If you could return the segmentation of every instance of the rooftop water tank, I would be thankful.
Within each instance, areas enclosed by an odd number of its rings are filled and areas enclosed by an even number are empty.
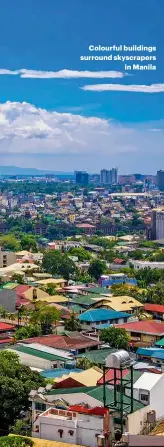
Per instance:
[[[124,350],[120,350],[107,356],[106,360],[105,361],[105,366],[111,368],[121,369],[129,367],[131,364],[132,363],[128,352]]]

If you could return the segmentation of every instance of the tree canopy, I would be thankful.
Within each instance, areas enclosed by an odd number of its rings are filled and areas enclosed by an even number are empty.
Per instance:
[[[18,356],[14,352],[6,351],[1,351],[0,354],[0,427],[3,427],[3,430],[9,430],[9,427],[13,425],[17,419],[20,419],[23,413],[29,409],[30,403],[28,399],[28,396],[31,389],[37,388],[40,386],[45,386],[45,380],[40,376],[38,372],[30,371],[32,370],[28,367],[20,364]]]
[[[106,264],[105,262],[98,259],[97,260],[93,260],[90,265],[88,271],[89,275],[97,280],[98,280],[103,273],[105,273],[106,269]]]
[[[109,327],[100,331],[100,338],[103,342],[108,343],[109,343],[110,346],[117,349],[124,349],[126,350],[128,346],[129,340],[128,336],[125,329],[121,328],[118,328],[114,326]]]
[[[76,267],[73,261],[69,258],[67,254],[63,254],[59,251],[55,250],[50,250],[45,252],[43,256],[43,260],[42,264],[45,271],[54,275],[60,275],[64,277],[64,279],[68,280],[69,279],[71,275],[75,274],[76,270]]]

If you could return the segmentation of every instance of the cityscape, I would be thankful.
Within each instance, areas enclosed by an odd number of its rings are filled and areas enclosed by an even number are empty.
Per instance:
[[[0,293],[0,447],[164,447],[164,106],[164,80],[163,36],[164,0],[139,0],[131,2],[127,0],[59,0],[27,0],[1,0],[0,27]]]

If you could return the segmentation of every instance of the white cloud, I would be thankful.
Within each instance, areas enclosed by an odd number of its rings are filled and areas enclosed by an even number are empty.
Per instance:
[[[13,70],[4,69],[0,69],[0,75],[18,75],[19,74],[19,70],[15,70],[11,71]]]
[[[14,70],[0,69],[0,75],[18,75],[22,78],[46,79],[55,79],[87,78],[121,78],[125,76],[127,76],[127,74],[117,71],[85,71],[73,70],[65,69],[57,71],[50,71],[32,70],[24,69]]]
[[[152,93],[157,93],[164,92],[164,84],[141,85],[130,85],[112,84],[98,84],[94,85],[86,85],[83,87],[81,87],[82,90],[89,91],[95,91],[99,92],[106,91],[118,91],[133,92]]]
[[[29,156],[29,166],[53,169],[57,166],[55,157],[58,157],[60,168],[73,170],[77,167],[82,167],[81,162],[79,166],[75,166],[75,162],[78,156],[82,160],[83,166],[87,167],[87,163],[90,163],[90,170],[94,172],[94,167],[103,167],[103,163],[111,165],[111,159],[123,157],[127,164],[130,157],[148,160],[154,152],[154,148],[156,148],[156,158],[160,153],[163,157],[163,147],[164,141],[163,132],[153,132],[150,134],[149,130],[157,128],[164,128],[164,124],[162,121],[138,125],[130,125],[126,124],[122,125],[112,120],[108,120],[95,117],[86,117],[69,113],[59,113],[45,110],[34,106],[25,102],[21,103],[15,102],[7,102],[0,105],[0,151],[1,163],[27,166],[25,160]],[[65,159],[65,165],[62,164]]]
[[[57,78],[63,78],[67,79],[74,78],[121,78],[127,75],[123,73],[118,71],[85,71],[71,70],[65,69],[57,71],[58,72],[52,71],[40,71],[34,70],[20,69],[20,74],[22,78],[38,78],[42,79]]]

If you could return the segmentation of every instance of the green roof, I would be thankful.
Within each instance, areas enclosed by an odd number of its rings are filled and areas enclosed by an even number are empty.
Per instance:
[[[155,346],[159,346],[160,348],[160,346],[164,347],[164,338],[163,338],[159,340],[155,343]]]
[[[18,352],[20,352],[36,357],[51,361],[60,360],[67,362],[65,361],[69,360],[65,358],[54,354],[51,354],[47,352],[39,351],[39,350],[24,346],[25,345],[18,345],[10,348]]]
[[[93,294],[100,295],[104,294],[108,294],[112,293],[107,289],[102,287],[96,287],[88,288],[88,286],[85,290],[85,291],[90,293]]]
[[[85,387],[61,389],[53,389],[49,391],[46,395],[58,395],[79,393],[83,393],[103,403],[103,386],[97,386],[95,387]],[[112,408],[112,404],[114,401],[114,389],[106,387],[106,403],[109,407],[109,409],[111,404],[111,410]],[[134,411],[136,411],[144,407],[144,404],[143,404],[135,399],[133,399],[133,405]],[[130,405],[131,399],[129,396],[124,395],[123,401],[124,405],[124,409],[126,408],[129,403]],[[119,392],[117,392],[117,402],[120,402],[121,398],[121,396]]]
[[[114,352],[116,352],[116,349],[109,348],[105,348],[103,349],[91,350],[88,352],[83,353],[78,355],[77,358],[84,358],[88,359],[91,363],[102,364],[103,364],[107,356]]]
[[[133,368],[133,383],[134,385],[136,381],[143,375],[143,371],[135,370]],[[126,380],[130,380],[131,378],[131,373],[129,372],[125,377]]]
[[[15,282],[8,282],[3,285],[3,289],[7,289],[11,290],[16,288],[19,284]]]
[[[88,306],[93,305],[93,296],[87,295],[77,295],[77,296],[73,298],[73,301],[75,304],[86,305]]]
[[[71,310],[76,313],[80,313],[80,311],[84,311],[84,308],[78,304],[74,304],[76,305],[71,306]]]

